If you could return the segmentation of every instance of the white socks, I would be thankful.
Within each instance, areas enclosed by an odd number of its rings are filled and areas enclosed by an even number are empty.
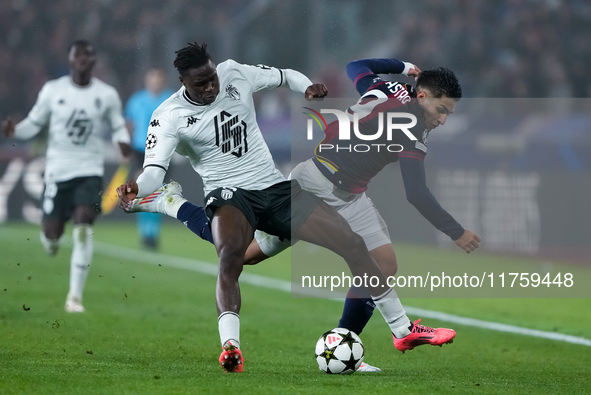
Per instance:
[[[73,249],[71,258],[70,287],[68,295],[68,299],[82,300],[82,295],[92,258],[93,252],[93,229],[91,225],[85,224],[78,224],[73,226]]]
[[[230,344],[240,349],[240,344],[239,340],[240,334],[240,320],[238,314],[230,311],[226,311],[221,314],[218,318],[218,325],[221,343],[222,347],[226,346]]]
[[[172,202],[168,201],[166,203],[164,206],[164,214],[165,214],[175,219],[177,219],[177,215],[180,208],[187,200],[183,196],[177,195],[173,195],[172,198]]]
[[[395,337],[400,338],[407,336],[410,332],[409,328],[411,324],[409,319],[406,315],[405,311],[394,289],[389,289],[381,295],[372,298],[377,308],[383,316]]]

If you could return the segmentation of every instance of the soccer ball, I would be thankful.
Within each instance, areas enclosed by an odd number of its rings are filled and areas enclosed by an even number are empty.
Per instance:
[[[334,328],[321,336],[317,342],[315,350],[315,354],[319,369],[329,374],[349,374],[354,373],[361,364],[364,356],[364,347],[361,340],[357,334],[345,328]]]

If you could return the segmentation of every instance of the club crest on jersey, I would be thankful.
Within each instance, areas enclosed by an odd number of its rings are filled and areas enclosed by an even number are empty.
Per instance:
[[[155,127],[160,126],[159,120],[157,119],[155,119],[151,121],[150,124],[151,127]]]
[[[429,134],[429,130],[427,129],[425,129],[422,135],[422,140],[425,145],[427,144],[427,139]]]
[[[96,98],[95,101],[95,105],[97,109],[100,109],[102,105],[102,103],[100,98]]]
[[[216,146],[221,147],[222,153],[230,153],[238,158],[239,158],[248,152],[247,131],[247,125],[244,121],[240,121],[237,115],[235,116],[223,110],[219,114],[214,117],[214,122],[216,138]]]
[[[157,136],[151,133],[147,135],[145,148],[148,149],[152,149],[156,146],[157,142]]]
[[[422,139],[423,143],[422,143],[418,141],[415,142],[415,148],[422,151],[426,153],[427,151],[427,136],[428,138],[429,130],[427,129],[426,128],[422,135]]]
[[[225,200],[227,200],[232,199],[233,195],[233,192],[237,189],[233,188],[224,188],[221,192],[221,197]]]
[[[233,84],[228,84],[226,87],[226,93],[229,97],[233,99],[238,100],[240,99],[240,94],[237,88],[232,85]]]

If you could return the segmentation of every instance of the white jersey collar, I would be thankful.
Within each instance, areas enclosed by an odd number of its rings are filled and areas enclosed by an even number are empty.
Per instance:
[[[209,104],[201,104],[194,101],[189,97],[186,91],[186,88],[183,87],[183,98],[191,104],[201,107],[206,107],[215,102],[215,101]],[[217,96],[216,99],[217,101]],[[219,97],[219,94],[218,95]]]
[[[94,79],[92,76],[89,82],[89,84],[85,85],[79,85],[74,82],[72,76],[70,76],[69,81],[70,79],[70,83],[76,88],[81,89],[85,89],[89,88],[93,85],[93,81]]]

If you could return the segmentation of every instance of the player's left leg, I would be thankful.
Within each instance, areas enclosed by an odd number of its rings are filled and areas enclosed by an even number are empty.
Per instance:
[[[244,265],[254,265],[278,254],[291,246],[292,244],[290,240],[278,237],[256,229],[254,238],[247,250],[244,257]]]
[[[98,214],[95,206],[79,205],[74,208],[73,215],[73,223],[72,238],[73,246],[70,264],[70,276],[69,291],[67,296],[65,308],[67,312],[75,313],[84,312],[84,308],[82,304],[83,293],[93,256],[93,235],[94,237],[93,224]]]
[[[126,212],[155,213],[164,214],[177,219],[181,222],[194,233],[203,239],[213,243],[211,232],[208,219],[205,213],[204,207],[193,204],[183,197],[181,185],[176,182],[172,181],[161,187],[153,193],[145,197],[139,197],[133,200],[131,206]]]
[[[101,211],[101,198],[102,178],[94,176],[92,177],[84,177],[78,178],[68,181],[72,209],[71,216],[73,223],[72,239],[73,245],[72,253],[70,263],[70,278],[69,291],[67,296],[65,308],[67,312],[77,313],[85,311],[82,302],[83,292],[93,255],[93,225],[95,220]]]
[[[345,300],[342,316],[337,325],[350,330],[360,335],[372,316],[375,306],[370,294],[364,288],[352,286],[349,291]],[[397,269],[397,265],[396,256],[392,244],[388,243],[372,249],[370,253],[382,271],[387,276],[395,276]]]

